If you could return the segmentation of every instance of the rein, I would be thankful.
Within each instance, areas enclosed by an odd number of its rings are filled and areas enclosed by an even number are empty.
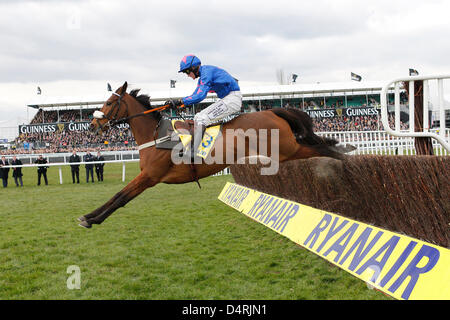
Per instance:
[[[140,113],[123,118],[116,120],[114,120],[114,124],[125,122],[126,122],[131,119],[136,117],[141,116],[147,115],[153,112],[157,111],[161,111],[166,109],[170,107],[170,105],[165,105],[163,106],[157,107]],[[185,106],[183,105],[179,107],[182,108]]]
[[[170,107],[170,105],[166,105],[158,107],[136,114],[118,119],[114,119],[119,111],[121,102],[124,95],[120,95],[116,93],[112,93],[120,98],[118,99],[117,103],[111,108],[107,115],[103,115],[103,117],[107,119],[108,121],[105,125],[113,126],[120,123],[124,123],[135,117],[144,116],[156,111],[161,111],[166,109]],[[115,113],[113,117],[110,117],[115,108],[116,109]],[[183,105],[182,105],[178,108],[182,108],[185,107],[184,103]],[[104,125],[100,125],[100,129],[103,129]],[[128,111],[128,105],[124,102],[126,106],[126,107]],[[95,114],[94,112],[94,117],[96,117]]]
[[[98,119],[102,119],[104,118],[108,120],[108,122],[104,124],[99,123],[98,121],[99,127],[97,128],[97,132],[107,126],[111,127],[118,124],[127,122],[131,119],[136,117],[143,116],[147,115],[153,112],[160,111],[164,110],[170,107],[170,105],[166,105],[158,107],[139,113],[129,116],[118,119],[116,117],[120,109],[120,105],[122,101],[123,96],[116,93],[112,93],[119,97],[116,104],[110,109],[107,115],[100,111],[94,111],[94,118]],[[159,139],[155,139],[151,141],[139,146],[139,150],[150,147],[158,143],[166,141],[171,137],[167,136]],[[128,114],[128,106],[126,102],[124,102],[126,107]],[[183,108],[186,106],[183,104],[177,108]],[[160,124],[159,122],[155,130],[155,133]],[[115,111],[114,115],[111,118],[111,114]]]

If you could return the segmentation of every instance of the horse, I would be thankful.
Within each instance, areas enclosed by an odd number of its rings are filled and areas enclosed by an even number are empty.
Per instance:
[[[172,150],[159,149],[154,146],[139,148],[140,162],[140,173],[120,191],[113,196],[110,200],[90,213],[78,218],[80,227],[91,228],[93,224],[100,224],[115,211],[129,202],[145,190],[160,183],[173,184],[179,184],[193,182],[219,172],[231,165],[224,158],[232,156],[233,161],[238,161],[238,151],[239,142],[246,141],[240,146],[245,146],[245,157],[249,157],[252,151],[244,133],[250,130],[260,136],[262,131],[267,134],[269,149],[272,150],[274,131],[278,137],[276,155],[278,163],[296,159],[305,159],[313,157],[330,157],[341,160],[346,156],[336,148],[337,140],[319,137],[313,131],[311,118],[304,112],[294,108],[278,108],[269,110],[241,114],[230,121],[222,124],[221,133],[217,138],[210,155],[214,155],[220,146],[223,154],[221,160],[209,164],[205,159],[202,163],[192,164],[184,162],[174,163]],[[94,119],[90,122],[90,130],[100,135],[119,122],[127,122],[138,146],[142,146],[155,140],[155,133],[161,122],[163,116],[159,109],[151,107],[149,95],[139,94],[140,89],[135,89],[127,93],[127,82],[117,89],[94,115]],[[270,159],[275,158],[275,154],[269,153],[260,156]],[[223,133],[230,131],[238,133],[231,136]]]

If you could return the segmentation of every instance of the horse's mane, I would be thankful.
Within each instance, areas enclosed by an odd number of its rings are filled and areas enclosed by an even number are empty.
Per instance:
[[[142,94],[138,95],[138,94],[141,89],[133,89],[129,94],[129,95],[136,99],[136,100],[148,110],[152,109],[150,101],[150,96],[145,94]],[[155,119],[159,121],[162,116],[160,112],[156,111],[149,114],[155,118]]]

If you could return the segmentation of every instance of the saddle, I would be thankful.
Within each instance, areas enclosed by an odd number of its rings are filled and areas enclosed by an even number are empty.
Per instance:
[[[192,119],[174,120],[166,118],[163,118],[155,133],[154,140],[163,138],[161,142],[156,142],[156,148],[163,149],[167,149],[171,150],[176,144],[180,142],[179,136],[174,140],[169,139],[169,137],[174,137],[174,131],[181,132],[188,135],[193,136],[194,128],[194,120]],[[237,112],[224,118],[216,123],[212,124],[206,128],[205,133],[209,129],[217,126],[222,125],[240,116],[240,112]]]
[[[175,121],[173,124],[174,129],[178,131],[186,131],[192,136],[194,132],[194,120],[187,119],[189,120],[183,120],[185,121],[179,120]]]
[[[189,132],[190,135],[192,135],[194,130],[194,120],[178,120],[172,123],[172,121],[168,119],[163,119],[160,124],[155,133],[154,140],[163,140],[156,143],[156,149],[163,149],[172,150],[180,141],[180,136],[175,134],[175,130],[179,132]]]
[[[157,134],[154,138],[156,142],[156,149],[165,149],[172,150],[181,142],[186,150],[191,147],[192,139],[194,132],[194,120],[173,120],[163,119],[155,133]],[[197,151],[196,149],[197,155],[205,159],[211,150],[217,137],[220,133],[222,124],[215,124],[207,127],[204,132],[202,142]]]
[[[155,130],[154,134],[153,132],[153,136],[155,143],[155,147],[158,149],[165,149],[172,150],[179,141],[179,139],[175,140],[172,140],[173,134],[174,131],[172,126],[170,120],[164,119],[160,121],[160,122]]]

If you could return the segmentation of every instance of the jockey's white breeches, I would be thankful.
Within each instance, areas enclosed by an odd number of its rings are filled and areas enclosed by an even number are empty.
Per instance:
[[[212,104],[195,115],[194,119],[195,123],[205,125],[203,126],[208,126],[214,123],[216,123],[230,115],[235,113],[240,112],[242,105],[242,96],[240,91],[231,91],[228,95]]]

